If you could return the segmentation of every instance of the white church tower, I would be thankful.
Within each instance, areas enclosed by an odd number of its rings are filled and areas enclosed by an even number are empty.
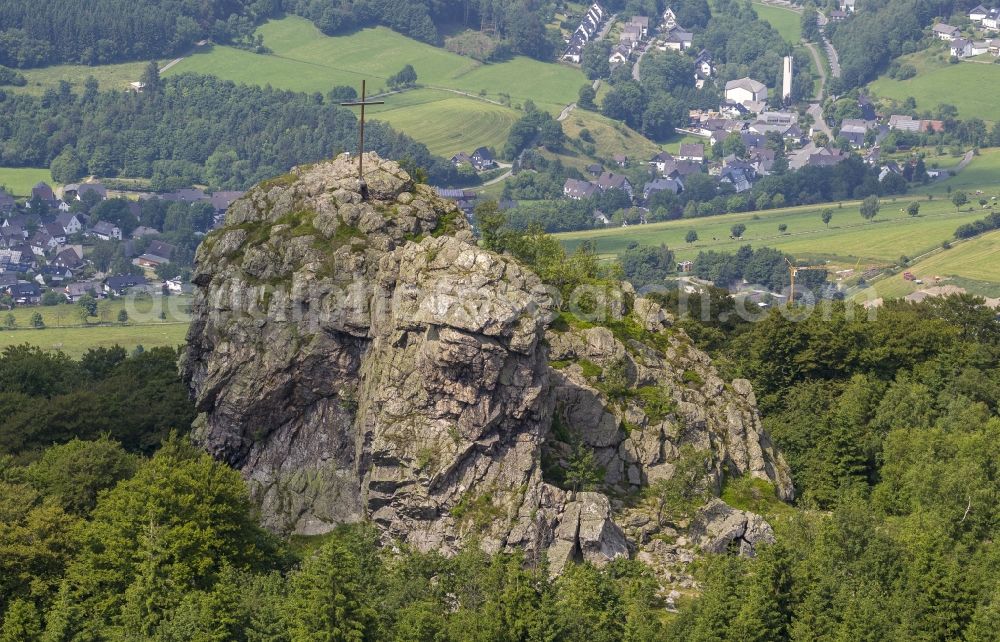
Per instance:
[[[792,56],[785,56],[783,60],[783,77],[782,98],[783,102],[787,103],[791,99],[792,89],[793,59]]]

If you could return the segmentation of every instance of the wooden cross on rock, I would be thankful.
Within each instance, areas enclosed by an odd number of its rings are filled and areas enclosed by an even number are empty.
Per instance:
[[[341,106],[350,107],[360,106],[359,138],[358,161],[358,172],[359,190],[362,200],[368,200],[368,190],[367,185],[364,179],[363,168],[364,141],[365,127],[365,107],[369,105],[379,105],[384,104],[384,101],[366,101],[366,81],[362,80],[360,100],[341,103]]]

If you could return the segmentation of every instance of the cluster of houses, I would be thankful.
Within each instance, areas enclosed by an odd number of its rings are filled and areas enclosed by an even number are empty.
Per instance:
[[[581,62],[583,49],[599,31],[605,19],[605,11],[597,2],[589,7],[580,24],[566,43],[567,46],[562,57],[565,60],[579,64]]]
[[[934,36],[948,44],[950,55],[959,58],[988,54],[995,56],[1000,56],[1000,38],[980,38],[966,37],[960,28],[944,23],[937,23],[932,26],[931,31]],[[969,17],[972,22],[980,25],[984,31],[1000,31],[1000,8],[987,9],[980,5],[970,11]]]
[[[706,139],[704,143],[682,143],[676,154],[661,151],[647,161],[651,178],[639,189],[633,186],[625,174],[607,171],[600,164],[587,167],[591,180],[567,179],[563,187],[563,196],[568,199],[581,200],[612,189],[621,189],[635,202],[647,201],[658,192],[668,191],[676,195],[683,193],[686,183],[692,175],[705,173],[732,187],[735,193],[747,192],[761,178],[772,173],[776,160],[775,151],[767,144],[769,136],[779,135],[786,142],[788,169],[795,170],[810,167],[829,167],[845,161],[851,155],[837,147],[818,145],[811,140],[815,130],[804,131],[800,126],[798,112],[766,109],[767,88],[760,82],[745,78],[727,84],[725,102],[718,111],[691,110],[687,127],[678,131]],[[879,142],[893,130],[935,132],[944,127],[940,121],[912,119],[908,116],[896,115],[881,120],[869,98],[863,95],[857,99],[861,118],[843,119],[837,134],[861,152],[866,163],[880,168],[880,181],[890,174],[903,174],[902,168],[891,162],[881,162]],[[735,135],[739,137],[745,152],[738,157],[732,154],[715,161],[711,160],[710,147]],[[622,168],[628,165],[628,159],[615,157],[615,164]],[[610,222],[602,213],[595,213],[595,218],[606,225]],[[754,119],[745,117],[747,112],[760,108]]]
[[[460,152],[451,157],[450,161],[455,167],[470,166],[477,171],[485,171],[495,169],[498,165],[492,152],[486,147],[479,147],[470,154],[464,152]]]
[[[108,190],[99,183],[67,184],[60,199],[49,184],[41,182],[32,188],[30,199],[21,205],[9,194],[0,189],[0,290],[11,297],[15,304],[26,305],[38,304],[46,287],[59,292],[71,302],[88,293],[96,296],[117,295],[132,287],[153,287],[145,278],[122,275],[93,280],[95,270],[85,256],[83,245],[96,240],[123,242],[126,256],[132,257],[132,264],[150,269],[172,262],[176,249],[173,245],[157,238],[161,231],[139,225],[127,238],[121,228],[111,222],[92,220],[71,205],[91,193],[101,200],[108,198]],[[195,202],[204,201],[212,204],[218,223],[231,202],[240,196],[242,192],[219,192],[209,195],[195,188],[155,196],[168,201]],[[186,287],[178,278],[161,285],[178,293]],[[48,222],[41,223],[32,208],[46,208]],[[135,215],[139,214],[139,201],[129,201]],[[142,253],[132,249],[144,237]],[[143,194],[146,199],[153,195]]]
[[[654,29],[650,18],[646,16],[633,16],[623,27],[619,35],[619,41],[612,50],[609,61],[612,65],[619,65],[627,63],[633,60],[643,51],[654,44],[661,51],[671,50],[680,51],[690,48],[693,42],[693,33],[678,25],[674,12],[668,7],[663,13],[659,29]],[[656,32],[660,35],[654,39]]]

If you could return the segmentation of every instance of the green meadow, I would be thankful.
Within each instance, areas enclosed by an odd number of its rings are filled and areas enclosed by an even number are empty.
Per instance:
[[[752,7],[761,19],[771,24],[788,43],[795,44],[799,43],[801,39],[801,27],[800,14],[791,10],[780,7],[762,4],[754,2]]]
[[[386,89],[386,80],[408,63],[415,68],[420,85],[455,89],[478,95],[485,90],[485,97],[496,100],[507,94],[514,106],[530,99],[540,106],[556,113],[575,99],[580,87],[586,80],[580,71],[572,67],[520,58],[497,64],[485,64],[406,37],[383,27],[366,29],[344,36],[330,37],[323,34],[310,22],[300,17],[291,16],[265,23],[258,30],[272,54],[260,55],[229,47],[217,46],[195,53],[167,71],[165,75],[192,72],[214,75],[237,82],[307,92],[325,92],[337,85],[359,86],[362,79],[368,79],[370,94]]]
[[[95,66],[77,65],[58,65],[35,69],[29,69],[21,71],[29,81],[25,87],[4,88],[18,92],[36,94],[42,94],[46,89],[57,86],[60,81],[67,81],[76,92],[81,91],[87,76],[93,76],[98,82],[100,87],[105,90],[127,90],[131,82],[139,80],[148,61]]]
[[[171,323],[152,326],[102,326],[63,328],[0,330],[0,348],[27,343],[48,350],[59,350],[74,358],[81,357],[88,349],[119,345],[130,351],[141,345],[146,349],[163,346],[176,347],[185,344],[188,323]]]
[[[994,64],[995,59],[988,55],[985,60],[964,61],[957,64],[949,64],[946,50],[936,47],[899,58],[899,62],[913,65],[917,70],[917,75],[902,81],[883,76],[869,84],[870,91],[876,96],[902,101],[911,96],[916,100],[917,108],[921,110],[934,110],[938,105],[946,103],[956,106],[960,118],[966,119],[976,117],[986,121],[1000,121],[1000,103],[995,92],[989,89],[1000,86],[1000,65]]]
[[[448,157],[459,151],[470,151],[481,146],[502,147],[506,141],[509,130],[519,116],[518,112],[506,107],[440,90],[418,89],[388,96],[386,106],[371,108],[372,117],[387,122],[393,127],[424,143],[432,153]]]
[[[0,167],[0,186],[6,187],[9,192],[16,197],[25,197],[30,195],[32,187],[40,181],[46,182],[53,186],[55,185],[50,172],[48,169],[33,168],[6,168]]]
[[[906,269],[925,283],[919,284],[904,279],[902,272],[872,285],[880,296],[887,298],[901,297],[921,289],[937,285],[957,285],[972,293],[992,297],[1000,297],[1000,231],[995,231],[954,245],[948,249],[943,249]]]
[[[296,91],[325,93],[338,84],[359,87],[362,80],[367,80],[369,96],[388,92],[387,79],[409,63],[417,71],[419,89],[385,95],[386,106],[372,109],[372,115],[427,145],[431,152],[448,156],[459,151],[471,151],[480,145],[501,147],[526,100],[554,114],[576,100],[580,87],[587,81],[579,70],[565,65],[541,62],[522,57],[495,64],[485,64],[406,37],[384,27],[364,29],[348,35],[333,37],[322,34],[312,23],[300,17],[290,16],[263,24],[258,30],[271,54],[262,55],[226,46],[204,47],[165,72],[165,76],[189,72],[212,75],[236,82]]]
[[[932,201],[921,200],[921,215],[914,218],[902,211],[911,199],[903,197],[894,202],[883,199],[881,213],[870,223],[860,217],[858,201],[770,210],[761,212],[732,214],[642,225],[559,234],[558,238],[571,250],[585,240],[595,243],[598,253],[609,257],[624,251],[633,241],[645,245],[665,244],[674,250],[678,259],[693,259],[701,250],[733,251],[742,245],[765,246],[780,249],[802,259],[817,261],[829,260],[852,267],[859,260],[864,264],[894,262],[902,256],[916,257],[937,247],[945,240],[952,238],[957,226],[982,218],[981,210],[956,212],[955,207],[942,196]],[[746,230],[740,240],[730,240],[730,227],[738,223],[746,225]],[[834,212],[829,228],[822,223],[821,211],[831,207]],[[699,240],[691,245],[684,241],[688,230],[696,230]],[[788,225],[785,234],[778,231],[779,224]]]
[[[11,311],[0,311],[0,347],[27,343],[46,349],[61,350],[71,356],[78,357],[91,348],[112,346],[117,344],[130,350],[141,344],[144,348],[162,346],[174,347],[184,343],[189,321],[190,296],[127,299],[103,300],[98,302],[98,316],[82,319],[80,306],[73,304],[50,306],[18,307]],[[37,329],[31,327],[31,318],[36,312],[41,314],[45,328]],[[117,323],[118,313],[123,309],[129,314],[129,321],[124,324]],[[13,315],[16,326],[9,330],[4,322],[8,315]]]

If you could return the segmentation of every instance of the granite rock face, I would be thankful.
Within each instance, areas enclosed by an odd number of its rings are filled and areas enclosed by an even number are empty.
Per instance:
[[[420,550],[454,551],[473,537],[488,552],[521,548],[533,559],[546,553],[556,573],[571,559],[601,563],[636,552],[637,545],[616,522],[616,508],[605,493],[563,490],[543,471],[543,449],[557,463],[568,446],[554,432],[556,425],[569,424],[605,471],[601,487],[629,493],[671,473],[678,448],[687,443],[710,453],[709,479],[718,487],[724,474],[750,475],[769,481],[785,499],[793,494],[786,466],[762,432],[748,382],[722,383],[706,357],[670,330],[670,316],[651,301],[632,297],[613,312],[654,344],[619,336],[604,327],[572,328],[561,325],[552,291],[513,259],[479,248],[457,206],[414,182],[398,165],[369,153],[366,160],[369,200],[362,200],[350,157],[305,167],[257,186],[229,208],[224,226],[207,237],[197,252],[194,315],[181,368],[198,406],[194,437],[214,456],[241,470],[270,530],[318,535],[343,523],[370,519],[388,542],[404,542]],[[618,398],[608,390],[611,372],[617,385],[642,394]]]

